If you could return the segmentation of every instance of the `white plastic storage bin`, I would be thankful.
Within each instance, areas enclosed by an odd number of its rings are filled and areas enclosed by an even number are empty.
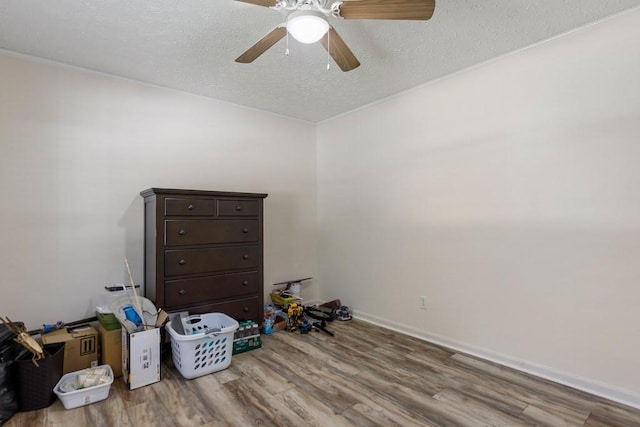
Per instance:
[[[91,368],[73,372],[64,375],[56,385],[54,389],[54,392],[62,402],[66,409],[72,409],[92,403],[104,400],[108,397],[111,385],[114,379],[113,372],[109,365],[102,365],[95,368]],[[87,371],[102,368],[107,370],[108,379],[107,383],[75,390],[70,384],[75,382],[77,376]],[[69,392],[63,390],[69,389]]]
[[[185,334],[180,334],[173,329],[170,321],[166,326],[171,338],[172,355],[174,365],[185,379],[190,379],[225,369],[230,365],[233,347],[233,335],[239,325],[237,321],[222,313],[210,313],[201,315],[193,315],[182,318],[182,323]]]

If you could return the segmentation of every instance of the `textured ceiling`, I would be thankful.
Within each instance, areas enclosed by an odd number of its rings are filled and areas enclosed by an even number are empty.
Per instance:
[[[290,56],[284,56],[285,40],[281,41],[251,64],[237,64],[234,59],[282,21],[285,15],[279,11],[230,0],[152,0],[142,1],[120,0],[0,0],[0,48],[7,50],[205,96],[312,122],[319,122],[432,80],[536,43],[640,5],[640,0],[437,0],[433,18],[428,21],[330,20],[332,24],[363,65],[345,74],[331,61],[331,69],[326,70],[327,54],[320,44],[303,45],[290,38]]]

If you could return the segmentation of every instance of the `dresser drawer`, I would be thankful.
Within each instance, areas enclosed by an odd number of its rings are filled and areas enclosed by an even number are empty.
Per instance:
[[[215,201],[211,199],[175,198],[165,198],[165,215],[170,216],[211,216],[215,215]]]
[[[217,199],[217,216],[258,216],[259,212],[259,203],[254,200],[249,200]]]
[[[165,250],[165,276],[173,276],[214,272],[219,271],[237,269],[248,269],[258,267],[260,251],[258,245],[248,246],[198,249],[170,250]]]
[[[259,290],[258,271],[212,276],[201,278],[165,281],[165,309],[170,310],[177,307],[196,304],[216,300],[233,298],[252,294],[255,295]]]
[[[262,323],[262,311],[261,302],[257,296],[217,303],[206,304],[194,306],[189,308],[189,314],[223,313],[233,318],[238,321],[247,320],[253,320],[259,323]]]
[[[249,219],[243,220],[207,220],[204,219],[200,220],[169,220],[165,221],[165,245],[170,246],[229,243],[245,243],[258,241],[258,221]]]

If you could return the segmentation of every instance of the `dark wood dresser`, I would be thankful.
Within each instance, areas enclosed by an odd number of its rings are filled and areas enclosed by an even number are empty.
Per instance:
[[[191,314],[218,312],[224,313],[238,320],[253,320],[259,323],[263,317],[263,199],[268,196],[264,194],[151,188],[141,192],[145,203],[145,296],[168,312],[187,311]]]

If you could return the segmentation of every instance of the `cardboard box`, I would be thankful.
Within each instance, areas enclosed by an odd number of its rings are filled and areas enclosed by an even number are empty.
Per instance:
[[[126,329],[122,328],[121,332],[122,346],[122,372],[124,381],[128,386],[129,390],[155,383],[160,381],[160,329],[156,328],[144,331],[132,333],[128,333]]]
[[[96,366],[98,362],[98,331],[90,325],[80,325],[74,327],[64,328],[56,330],[41,336],[42,342],[44,344],[65,343],[63,369],[63,374]]]
[[[262,342],[259,331],[259,327],[257,323],[253,321],[240,321],[238,329],[234,333],[232,354],[234,355],[262,347]]]
[[[101,365],[109,365],[112,369],[114,378],[122,376],[122,334],[120,328],[113,330],[108,330],[100,326],[101,360]]]

